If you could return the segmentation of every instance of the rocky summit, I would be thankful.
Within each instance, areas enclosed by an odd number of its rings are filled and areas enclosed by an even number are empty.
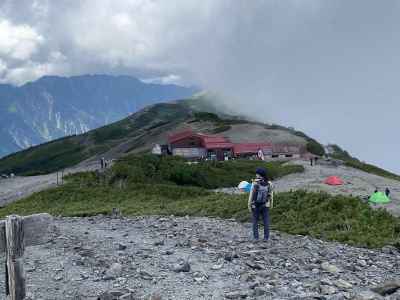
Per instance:
[[[119,218],[115,219],[102,216],[86,218],[56,218],[57,235],[47,244],[27,248],[25,254],[28,299],[97,299],[101,300],[120,299],[309,299],[400,299],[400,282],[395,280],[400,276],[400,252],[394,247],[373,250],[356,248],[336,243],[322,241],[305,236],[294,236],[273,231],[269,242],[254,243],[250,238],[250,224],[241,224],[231,220],[200,218],[155,217]],[[4,282],[0,282],[0,294],[5,300]]]

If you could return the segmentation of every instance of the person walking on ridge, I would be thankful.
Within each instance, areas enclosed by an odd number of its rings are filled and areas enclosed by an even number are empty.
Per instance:
[[[385,190],[385,195],[388,197],[390,197],[390,190],[387,186]]]
[[[273,195],[272,187],[272,183],[267,180],[267,171],[263,168],[256,168],[256,179],[253,180],[253,184],[250,191],[248,202],[248,208],[252,215],[253,232],[253,236],[256,241],[259,239],[258,224],[259,217],[262,216],[262,219],[264,227],[264,241],[269,241],[269,210]]]

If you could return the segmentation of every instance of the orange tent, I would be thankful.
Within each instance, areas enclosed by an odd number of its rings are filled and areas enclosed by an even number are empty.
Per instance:
[[[343,185],[344,183],[342,179],[336,176],[331,176],[327,178],[324,182],[325,184],[332,185]]]

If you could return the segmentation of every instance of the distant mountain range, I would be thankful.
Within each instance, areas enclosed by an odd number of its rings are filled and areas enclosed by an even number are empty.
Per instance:
[[[129,76],[89,75],[68,77],[47,76],[19,87],[0,83],[0,157],[32,146],[70,135],[77,135],[119,120],[151,104],[190,97],[196,92],[196,88],[188,88],[175,85],[148,84]]]

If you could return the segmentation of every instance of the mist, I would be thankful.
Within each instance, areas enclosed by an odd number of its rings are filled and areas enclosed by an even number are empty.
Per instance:
[[[249,1],[207,0],[199,1],[177,0],[165,1],[135,0],[119,1],[103,0],[65,1],[6,1],[0,5],[0,36],[9,38],[0,40],[0,82],[20,84],[47,74],[68,75],[91,73],[129,74],[150,80],[157,78],[162,82],[197,85],[223,95],[222,101],[237,112],[262,121],[296,127],[324,143],[336,143],[360,159],[400,173],[400,163],[397,158],[400,147],[398,138],[400,102],[398,98],[399,93],[400,47],[400,2],[392,0],[382,2],[366,0],[345,1],[301,0],[259,0]]]

